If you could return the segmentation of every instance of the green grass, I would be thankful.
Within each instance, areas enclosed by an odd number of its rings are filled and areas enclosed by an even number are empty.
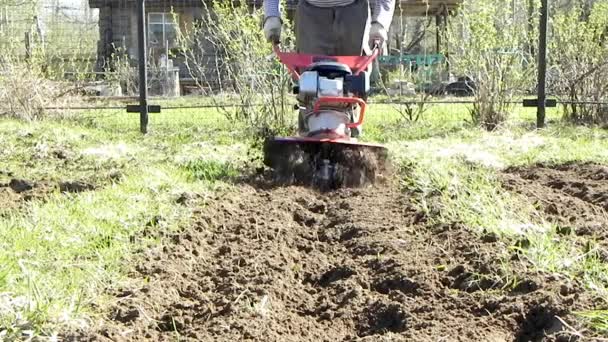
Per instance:
[[[3,315],[0,326],[18,328],[20,319],[26,322],[38,333],[48,334],[47,324],[74,323],[86,318],[90,311],[90,304],[96,302],[104,289],[113,286],[122,279],[122,271],[130,260],[130,252],[149,243],[138,234],[151,222],[161,216],[160,229],[174,229],[189,216],[186,210],[172,204],[178,194],[166,190],[176,190],[183,181],[170,170],[151,169],[141,175],[129,176],[119,184],[97,191],[70,197],[55,195],[43,203],[33,203],[23,215],[16,214],[0,222],[0,262],[5,272],[0,289],[14,298],[26,298],[27,306],[14,308],[14,315]]]
[[[90,178],[95,177],[100,170],[122,169],[122,164],[126,159],[120,160],[113,158],[99,158],[87,153],[76,153],[76,151],[83,151],[88,146],[104,145],[106,139],[99,132],[78,128],[70,128],[54,123],[49,123],[25,125],[16,121],[2,121],[0,125],[0,161],[0,165],[11,170],[14,174],[26,175],[33,180],[37,180],[45,178],[52,180],[63,179],[67,177]],[[5,174],[0,176],[6,178]]]
[[[13,177],[38,180],[85,179],[99,186],[95,191],[69,195],[52,193],[46,199],[29,202],[21,209],[12,209],[0,216],[0,330],[14,337],[31,330],[36,335],[50,336],[58,331],[86,325],[102,313],[106,299],[102,291],[129,281],[126,273],[139,248],[163,242],[142,236],[143,229],[175,230],[189,223],[192,208],[205,203],[199,202],[187,207],[176,202],[182,194],[218,191],[242,172],[242,167],[248,159],[255,128],[232,122],[214,109],[168,109],[150,116],[149,134],[142,136],[139,132],[138,115],[118,110],[91,110],[66,119],[30,123],[0,119],[0,171],[10,171],[0,173],[0,184]],[[418,122],[404,121],[396,105],[370,105],[364,132],[364,140],[385,143],[397,163],[402,166],[404,184],[419,190],[418,203],[437,222],[460,222],[477,232],[493,232],[509,241],[524,237],[531,243],[521,251],[537,271],[556,272],[582,281],[590,291],[606,298],[607,266],[591,249],[585,249],[572,237],[555,235],[557,228],[545,222],[542,214],[525,198],[502,190],[497,175],[501,169],[513,165],[527,165],[539,162],[608,161],[608,133],[598,128],[572,127],[557,122],[559,111],[550,109],[548,129],[537,131],[532,129],[534,110],[516,108],[510,121],[494,133],[469,125],[468,105],[431,105]],[[605,311],[581,313],[581,318],[600,330],[608,325]],[[165,105],[185,105],[208,100],[188,98],[161,102]],[[110,182],[107,176],[118,171],[122,177]],[[501,259],[507,269],[514,267],[511,261]],[[56,158],[56,150],[64,151],[65,158]],[[497,251],[497,255],[507,255],[506,251]]]
[[[93,307],[104,308],[104,291],[129,280],[126,276],[137,250],[162,242],[142,233],[143,229],[174,230],[188,224],[194,206],[203,204],[200,200],[191,206],[184,206],[177,201],[185,193],[204,194],[215,190],[221,179],[237,175],[244,148],[238,140],[207,133],[206,129],[219,130],[223,126],[216,124],[222,118],[216,115],[207,122],[205,117],[180,122],[173,121],[166,130],[143,137],[134,130],[120,126],[126,118],[105,121],[100,117],[96,124],[67,121],[46,121],[27,123],[11,120],[0,120],[0,144],[2,148],[0,162],[0,183],[7,183],[12,177],[36,181],[59,181],[69,179],[85,179],[99,186],[97,190],[75,194],[49,193],[45,198],[24,203],[23,208],[3,211],[0,217],[0,335],[10,339],[19,338],[25,333],[37,336],[53,336],[58,330],[85,328],[100,312]],[[119,171],[122,178],[115,181],[107,180],[108,174]],[[65,157],[57,158],[54,151],[62,151]]]
[[[608,310],[594,310],[592,311],[578,312],[577,314],[585,320],[587,321],[590,326],[592,326],[599,331],[603,333],[608,333]]]

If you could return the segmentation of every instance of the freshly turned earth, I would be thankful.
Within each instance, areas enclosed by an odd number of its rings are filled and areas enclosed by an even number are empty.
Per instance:
[[[235,184],[236,190],[219,195],[198,212],[196,224],[176,234],[163,237],[171,243],[146,252],[132,277],[150,279],[145,287],[115,291],[116,302],[104,325],[94,331],[80,334],[78,340],[138,341],[151,340],[230,341],[561,341],[577,340],[570,327],[580,329],[570,312],[595,307],[599,303],[582,291],[582,285],[556,275],[534,272],[525,259],[506,247],[512,244],[491,234],[476,234],[460,224],[433,224],[412,202],[420,196],[391,181],[358,189],[344,189],[321,193],[307,187],[274,185],[258,181]],[[553,168],[542,166],[507,170],[502,176],[505,188],[537,200],[550,219],[569,224],[578,233],[605,236],[608,181],[608,174],[603,166],[574,164]],[[514,284],[500,263],[505,253],[518,277]]]

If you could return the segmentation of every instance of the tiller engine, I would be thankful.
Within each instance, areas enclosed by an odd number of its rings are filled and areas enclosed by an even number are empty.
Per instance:
[[[374,49],[372,56],[322,56],[281,52],[275,45],[275,52],[280,60],[291,72],[295,81],[294,92],[297,96],[299,113],[298,124],[298,137],[275,137],[267,141],[264,148],[264,163],[272,168],[280,179],[289,183],[310,184],[322,189],[334,189],[340,187],[355,187],[375,182],[386,170],[387,149],[381,145],[359,142],[359,138],[366,113],[366,100],[370,87],[369,66],[378,55],[378,48]]]

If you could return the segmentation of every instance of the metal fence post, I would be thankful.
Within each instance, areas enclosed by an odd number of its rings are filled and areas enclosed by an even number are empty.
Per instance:
[[[537,128],[543,128],[545,125],[546,103],[546,82],[547,60],[547,46],[548,24],[549,11],[548,4],[548,0],[542,0],[540,24],[539,46],[538,75],[538,97],[537,120]]]
[[[31,34],[28,30],[26,33],[25,31],[25,38],[24,42],[25,46],[25,61],[29,63],[32,56],[32,43]]]
[[[146,26],[145,0],[138,0],[138,41],[139,63],[138,65],[139,69],[139,89],[140,107],[140,129],[141,133],[146,134],[147,132],[148,118],[148,105],[147,72],[147,61]]]

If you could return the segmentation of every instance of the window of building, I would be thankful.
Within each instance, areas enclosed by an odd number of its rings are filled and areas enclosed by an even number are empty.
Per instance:
[[[168,41],[169,48],[173,48],[175,46],[177,37],[177,27],[178,19],[176,14],[170,13],[148,13],[148,43],[153,47],[164,47]]]

